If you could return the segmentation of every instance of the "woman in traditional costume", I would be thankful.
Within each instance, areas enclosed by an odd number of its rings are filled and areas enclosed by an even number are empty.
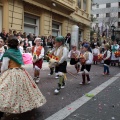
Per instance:
[[[22,55],[20,52],[20,50],[18,48],[19,43],[16,37],[11,37],[13,38],[9,38],[8,42],[8,46],[9,48],[4,54],[2,58],[2,64],[1,71],[2,73],[0,77],[0,117],[2,117],[3,113],[7,113],[14,114],[23,113],[39,107],[45,104],[46,100],[35,83],[32,78],[27,71],[23,68],[20,66],[23,64]]]

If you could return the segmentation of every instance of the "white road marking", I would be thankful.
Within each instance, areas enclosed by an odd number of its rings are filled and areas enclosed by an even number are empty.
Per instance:
[[[85,95],[83,96],[70,104],[65,107],[57,112],[51,116],[45,119],[46,120],[63,120],[72,113],[83,105],[91,99],[93,98],[89,97],[88,97]],[[107,87],[114,82],[120,77],[120,73],[116,75],[105,82],[103,83],[99,86],[92,90],[87,94],[90,94],[97,95],[99,93]]]

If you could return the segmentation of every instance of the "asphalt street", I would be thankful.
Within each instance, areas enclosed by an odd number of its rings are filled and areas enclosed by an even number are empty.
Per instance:
[[[91,72],[90,71],[91,84],[87,85],[79,85],[79,82],[81,82],[81,75],[76,74],[75,68],[68,63],[67,71],[73,74],[75,77],[74,77],[67,73],[67,77],[68,79],[66,82],[66,88],[62,89],[59,95],[54,95],[54,90],[57,86],[58,80],[57,78],[56,80],[54,75],[48,77],[49,69],[47,64],[46,61],[43,65],[43,69],[41,71],[41,79],[38,85],[38,86],[45,97],[46,97],[47,103],[43,106],[39,108],[22,114],[16,115],[9,115],[5,117],[5,120],[47,120],[51,119],[54,114],[57,116],[57,115],[61,115],[61,111],[67,106],[68,106],[67,110],[62,114],[64,114],[63,118],[54,118],[54,120],[120,120],[120,92],[120,77],[118,74],[116,77],[115,81],[114,81],[107,86],[105,87],[104,83],[112,78],[114,78],[114,76],[120,72],[120,68],[118,66],[114,67],[110,67],[110,75],[106,76],[102,76],[103,69],[103,65],[92,65]],[[88,98],[89,100],[79,107],[73,111],[74,105],[73,108],[69,107],[70,104],[79,99],[79,103],[81,103],[85,100],[81,101],[80,101],[82,97],[87,96],[85,95],[96,88],[100,88],[99,87],[102,83],[104,88],[104,89],[99,92],[98,94],[90,96],[89,93],[86,99]],[[33,72],[32,65],[26,65],[28,66],[24,66],[32,76],[33,78]]]

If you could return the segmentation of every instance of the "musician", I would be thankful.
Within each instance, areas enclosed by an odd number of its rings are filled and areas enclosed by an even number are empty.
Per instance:
[[[69,58],[71,59],[70,62],[71,65],[75,65],[75,67],[77,71],[77,73],[78,73],[80,69],[80,65],[79,61],[80,51],[77,50],[77,46],[76,45],[72,45],[72,50],[69,52],[68,57]]]
[[[43,60],[44,54],[44,49],[42,45],[41,47],[41,42],[42,42],[41,38],[36,38],[34,42],[35,42],[36,45],[32,47],[33,62],[34,74],[34,79],[36,83],[39,83],[40,77],[39,79],[40,74],[40,70],[42,67]]]
[[[56,64],[58,72],[59,78],[58,88],[56,89],[55,89],[54,93],[57,94],[60,92],[61,88],[64,88],[65,86],[65,77],[66,79],[65,74],[67,71],[66,72],[67,63],[68,49],[64,46],[64,42],[65,40],[63,36],[58,36],[57,38],[56,36],[55,42],[56,48],[57,48],[54,53],[55,56],[59,57],[59,62]]]
[[[80,59],[82,65],[81,69],[82,73],[82,82],[80,82],[80,85],[84,85],[86,82],[86,77],[87,79],[87,83],[90,84],[90,80],[89,73],[91,69],[91,65],[93,61],[93,54],[88,50],[90,50],[89,47],[90,47],[89,44],[84,44],[83,48],[84,52],[83,57],[84,57],[84,61],[82,58],[82,60]]]

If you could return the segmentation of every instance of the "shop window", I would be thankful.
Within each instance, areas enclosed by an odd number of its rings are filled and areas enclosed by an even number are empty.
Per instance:
[[[0,7],[0,17],[1,15],[0,20],[0,33],[2,30],[2,7]]]
[[[106,13],[106,17],[110,17],[110,13]]]
[[[52,25],[52,36],[56,36],[54,37],[61,35],[61,24],[56,22],[53,22]]]
[[[110,8],[111,7],[111,3],[106,3],[106,8]]]
[[[24,32],[28,33],[26,34],[30,33],[34,34],[39,35],[39,18],[35,16],[30,16],[32,15],[25,14],[24,19]]]

